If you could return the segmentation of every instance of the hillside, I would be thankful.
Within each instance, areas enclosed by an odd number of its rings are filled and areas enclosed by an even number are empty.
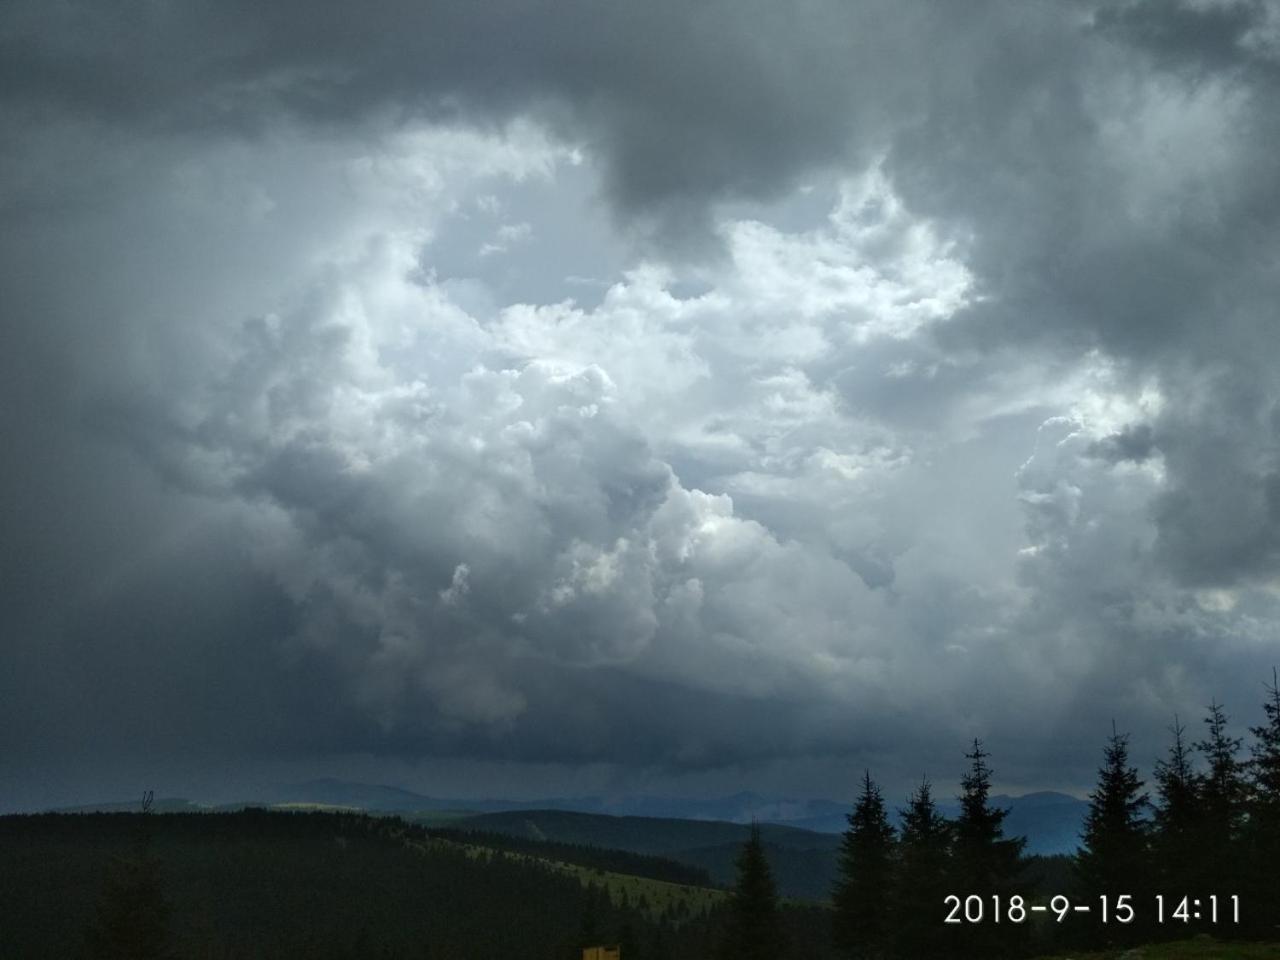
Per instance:
[[[715,886],[706,871],[669,858],[593,846],[534,840],[512,835],[445,828],[430,830],[432,836],[484,848],[494,849],[550,861],[557,861],[595,869],[691,886],[710,887]]]
[[[553,810],[522,810],[510,812],[482,814],[459,820],[457,826],[557,842],[586,844],[641,853],[669,856],[672,852],[729,843],[740,844],[749,836],[749,825],[728,822],[595,814]],[[761,824],[762,836],[767,843],[781,848],[835,850],[839,845],[839,837],[784,825]]]
[[[314,960],[504,956],[532,960],[575,957],[583,938],[629,943],[628,960],[695,960],[713,950],[721,892],[603,870],[518,851],[503,852],[439,837],[396,818],[344,813],[245,811],[233,813],[35,815],[0,818],[0,957],[77,959],[86,955],[86,935],[111,878],[137,857],[143,830],[158,868],[163,897],[173,906],[170,927],[180,957],[265,958],[305,957]],[[815,911],[784,910],[796,957],[827,957],[826,924]]]
[[[167,896],[174,906],[172,927],[181,956],[292,957],[394,956],[399,957],[451,957],[488,949],[510,951],[516,944],[530,957],[562,957],[572,946],[588,900],[580,880],[530,862],[469,856],[465,850],[437,843],[425,847],[405,841],[427,839],[397,821],[345,814],[290,814],[248,811],[240,813],[151,815],[145,819]],[[73,958],[83,955],[83,936],[114,865],[130,857],[144,818],[130,813],[0,818],[0,842],[6,852],[0,867],[0,957]]]
[[[664,857],[705,870],[716,884],[725,885],[732,881],[734,861],[750,830],[748,825],[723,822],[641,817],[624,817],[550,810],[503,812],[458,819],[452,826],[556,843],[583,844]],[[798,899],[826,900],[834,880],[840,837],[777,824],[761,824],[766,853],[782,895]]]

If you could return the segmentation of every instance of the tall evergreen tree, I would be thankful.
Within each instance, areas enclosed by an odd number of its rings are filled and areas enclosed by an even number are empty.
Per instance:
[[[1280,679],[1273,667],[1273,682],[1267,689],[1267,700],[1264,704],[1265,721],[1262,725],[1249,729],[1255,740],[1251,748],[1252,756],[1250,771],[1255,801],[1261,801],[1264,805],[1280,807]]]
[[[1280,872],[1280,684],[1275,669],[1264,707],[1265,723],[1250,729],[1255,741],[1251,746],[1249,818],[1246,830],[1247,846],[1247,898],[1255,907],[1246,918],[1256,933],[1271,932],[1280,924],[1280,907],[1274,898],[1275,878]]]
[[[872,959],[886,956],[889,933],[895,831],[889,822],[881,793],[867,771],[864,775],[863,789],[851,813],[847,815],[848,827],[843,835],[839,865],[839,874],[833,896],[833,935],[837,946],[847,957]]]
[[[947,941],[942,921],[942,908],[949,889],[947,873],[952,833],[952,824],[939,813],[933,800],[930,782],[926,778],[912,794],[905,810],[900,810],[901,824],[897,876],[891,912],[891,938],[895,956],[907,958],[928,958],[942,955]]]
[[[1185,739],[1185,729],[1176,716],[1170,731],[1174,737],[1167,756],[1155,764],[1154,773],[1158,799],[1153,822],[1152,849],[1156,884],[1166,896],[1184,896],[1196,890],[1200,864],[1199,842],[1204,814],[1200,797],[1200,782],[1194,768],[1192,755]]]
[[[1140,896],[1146,892],[1139,889],[1148,878],[1147,833],[1144,815],[1149,802],[1136,769],[1129,764],[1127,735],[1118,735],[1113,722],[1113,732],[1104,751],[1104,762],[1099,771],[1097,787],[1091,794],[1082,837],[1082,846],[1076,855],[1076,878],[1080,896],[1091,898],[1105,894],[1112,898],[1126,894]],[[1096,928],[1112,942],[1136,939],[1137,925],[1127,924]]]
[[[1200,839],[1200,852],[1205,893],[1232,894],[1239,871],[1239,843],[1245,812],[1247,789],[1244,765],[1238,756],[1243,738],[1230,737],[1227,732],[1228,721],[1223,707],[1215,702],[1209,705],[1209,712],[1204,721],[1208,729],[1208,736],[1194,746],[1204,757],[1207,769],[1200,779],[1200,796],[1203,815]]]
[[[971,762],[970,770],[961,780],[960,812],[956,821],[950,878],[952,890],[961,896],[978,895],[990,900],[991,895],[1005,897],[1018,892],[1017,880],[1023,869],[1022,853],[1026,838],[1005,838],[1002,825],[1009,811],[993,807],[989,800],[993,771],[987,764],[988,753],[982,749],[981,740],[974,739],[972,753],[964,754]],[[962,924],[949,929],[949,956],[990,958],[1015,955],[1020,947],[1015,941],[1024,928],[992,923]]]
[[[1104,751],[1104,762],[1099,770],[1097,787],[1090,795],[1090,804],[1085,822],[1081,848],[1077,856],[1077,871],[1088,892],[1113,894],[1131,892],[1136,879],[1146,874],[1146,854],[1147,834],[1144,816],[1149,800],[1137,771],[1129,764],[1127,735],[1117,734],[1113,723],[1113,732]]]
[[[737,860],[736,882],[729,899],[722,948],[723,960],[780,960],[784,947],[776,886],[765,855],[758,823],[753,822],[749,838]]]
[[[964,754],[971,762],[970,770],[962,779],[962,794],[960,798],[960,813],[955,824],[954,875],[968,893],[1000,893],[1020,873],[1022,852],[1026,838],[1005,839],[1002,826],[1008,811],[991,806],[989,799],[993,772],[986,762],[990,755],[982,749],[981,740],[975,739],[972,753]]]

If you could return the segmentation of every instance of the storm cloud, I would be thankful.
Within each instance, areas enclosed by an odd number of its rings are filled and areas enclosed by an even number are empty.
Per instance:
[[[150,771],[177,790],[236,768],[376,771],[430,792],[467,792],[481,781],[432,779],[451,762],[603,773],[610,784],[787,787],[840,797],[867,763],[893,785],[929,769],[944,782],[967,737],[988,737],[1010,789],[1086,784],[1110,714],[1157,750],[1172,713],[1193,714],[1214,695],[1249,721],[1277,645],[1280,503],[1278,121],[1272,104],[1280,61],[1280,7],[1267,3],[812,3],[785,10],[773,4],[428,3],[8,4],[0,18],[0,300],[0,424],[10,465],[4,472],[0,780],[19,806],[105,790],[104,768]]]

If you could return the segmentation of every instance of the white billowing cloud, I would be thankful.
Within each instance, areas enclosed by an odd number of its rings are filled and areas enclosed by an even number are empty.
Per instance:
[[[906,338],[963,304],[968,280],[953,253],[907,215],[878,171],[845,186],[828,225],[792,234],[752,221],[725,223],[731,257],[717,272],[700,267],[704,293],[679,296],[671,268],[643,262],[612,286],[597,306],[513,304],[491,316],[473,315],[449,297],[450,282],[420,269],[420,251],[468,184],[553,175],[556,150],[518,126],[501,139],[475,142],[426,133],[400,136],[350,162],[323,161],[369,208],[330,234],[328,250],[263,301],[264,313],[223,330],[200,375],[172,397],[169,432],[148,448],[175,478],[211,497],[238,502],[254,528],[256,560],[286,588],[303,615],[289,655],[336,657],[356,699],[389,729],[421,723],[421,703],[437,723],[503,727],[530,708],[518,664],[533,661],[559,669],[623,668],[640,677],[728,696],[838,697],[891,684],[895,657],[914,657],[914,641],[898,635],[892,603],[841,557],[877,535],[875,522],[858,520],[859,504],[911,460],[911,448],[874,423],[850,415],[818,367],[872,340]],[[762,522],[739,513],[733,496],[750,498],[765,518],[772,503],[830,518],[833,534],[816,537],[781,514]],[[680,476],[679,462],[697,465],[706,490]],[[510,242],[537,229],[530,226],[501,236]],[[817,293],[797,300],[797,282]],[[266,217],[289,214],[287,199]]]
[[[339,171],[362,215],[339,218],[251,320],[225,324],[198,377],[170,395],[170,429],[148,449],[189,487],[238,506],[253,529],[256,562],[288,591],[301,616],[286,657],[336,662],[352,702],[392,736],[538,738],[540,755],[603,756],[618,748],[607,728],[558,729],[558,696],[590,708],[622,682],[659,684],[693,699],[777,703],[777,737],[752,749],[772,753],[789,741],[847,744],[860,719],[888,708],[908,727],[935,723],[978,735],[1034,704],[1045,731],[1117,656],[1220,631],[1243,605],[1203,596],[1188,613],[1176,590],[1154,587],[1152,502],[1164,484],[1163,459],[1102,456],[1112,436],[1162,415],[1162,393],[1093,350],[1073,361],[939,352],[934,335],[977,297],[960,249],[906,209],[879,165],[843,184],[825,224],[786,231],[758,219],[724,220],[725,260],[689,272],[644,259],[610,285],[598,303],[510,303],[487,313],[457,302],[457,280],[422,269],[423,244],[447,244],[443,215],[474,189],[480,211],[498,211],[503,182],[554,175],[571,155],[519,125],[499,139],[403,134],[347,163],[325,160],[319,178]],[[735,755],[728,709],[697,732],[653,725],[645,757],[692,764]],[[948,379],[954,400],[930,426],[896,421],[892,390]],[[1154,705],[1161,690],[1188,696],[1189,680],[1129,671]],[[536,222],[494,236],[510,243],[537,231]],[[973,705],[971,689],[994,684],[1001,694]],[[283,194],[265,218],[287,216],[293,206]]]
[[[754,337],[744,339],[765,354],[780,349],[798,357],[827,345],[823,341],[772,341],[771,336],[790,336],[791,321],[839,317],[829,332],[837,344],[846,337],[860,342],[879,336],[907,338],[925,324],[946,318],[966,303],[972,280],[952,245],[939,240],[929,223],[910,216],[894,192],[880,165],[858,178],[841,183],[839,202],[830,215],[827,228],[792,236],[758,222],[735,222],[723,229],[736,268],[727,292],[764,322],[760,328],[743,328]],[[769,327],[768,317],[785,318],[786,332]]]

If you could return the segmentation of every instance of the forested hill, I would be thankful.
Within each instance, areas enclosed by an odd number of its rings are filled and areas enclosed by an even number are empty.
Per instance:
[[[88,956],[88,933],[120,910],[164,915],[178,957],[259,958],[307,957],[313,960],[502,956],[530,960],[577,957],[586,941],[626,943],[628,960],[692,960],[713,954],[722,894],[703,890],[702,912],[670,897],[675,885],[653,880],[616,884],[617,875],[567,867],[533,855],[511,856],[444,839],[400,819],[349,813],[290,813],[248,810],[230,813],[176,814],[54,814],[0,817],[0,957],[74,959]],[[828,957],[827,924],[813,909],[788,908],[784,913],[796,957]],[[153,870],[156,883],[129,886]],[[663,903],[641,891],[667,890]]]
[[[451,828],[501,834],[531,840],[599,847],[665,858],[705,871],[716,884],[726,885],[732,881],[735,860],[750,832],[749,825],[724,822],[607,815],[548,810],[530,810],[487,814],[461,819],[450,824]],[[759,825],[766,853],[781,895],[799,899],[826,900],[835,881],[840,836],[767,823]]]
[[[655,855],[668,855],[675,851],[725,844],[742,845],[750,834],[750,825],[722,821],[606,815],[555,810],[522,810],[518,811],[482,814],[458,820],[452,826],[558,842],[591,845]],[[782,848],[836,850],[841,842],[838,835],[775,824],[760,824],[761,835],[766,843]]]

